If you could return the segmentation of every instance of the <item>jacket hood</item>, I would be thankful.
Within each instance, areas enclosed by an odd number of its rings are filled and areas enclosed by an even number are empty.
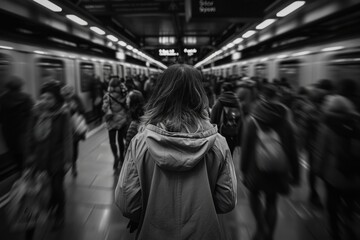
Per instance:
[[[225,106],[232,107],[237,107],[238,105],[238,101],[237,97],[234,92],[229,91],[225,91],[227,92],[223,92],[219,97],[219,101]]]
[[[267,125],[271,126],[275,125],[283,120],[286,116],[286,109],[282,104],[274,102],[269,102],[261,100],[255,105],[255,106],[253,111],[251,115],[259,121]]]
[[[150,124],[145,128],[146,144],[152,157],[157,165],[161,168],[173,171],[187,171],[196,166],[203,157],[212,147],[214,145],[217,134],[217,127],[208,123],[205,130],[203,132],[193,133],[169,132],[159,127]]]

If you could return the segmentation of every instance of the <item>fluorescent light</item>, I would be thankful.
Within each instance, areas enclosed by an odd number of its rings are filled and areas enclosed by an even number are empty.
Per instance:
[[[231,48],[235,45],[232,43],[230,43],[226,45],[227,48]]]
[[[37,50],[36,50],[32,52],[35,52],[33,53],[42,54],[47,54],[45,52]]]
[[[76,16],[76,15],[69,14],[65,16],[67,17],[67,18],[76,23],[80,25],[85,26],[89,24],[84,20]]]
[[[260,61],[262,62],[267,61],[270,59],[268,58],[262,58]]]
[[[94,27],[90,27],[91,30],[100,35],[104,35],[105,33],[106,32],[101,29],[97,27],[93,26]]]
[[[292,54],[292,56],[301,56],[306,55],[312,53],[309,51],[304,51],[300,52]]]
[[[226,51],[228,48],[225,46],[221,48],[222,51]]]
[[[118,44],[123,47],[126,47],[128,45],[123,41],[119,41]]]
[[[81,57],[82,60],[86,61],[90,60],[89,59],[85,57]]]
[[[335,51],[340,50],[345,48],[342,46],[336,46],[334,47],[330,47],[322,49],[321,51],[326,52],[331,51]]]
[[[282,59],[288,57],[288,55],[281,55],[277,56],[278,59]]]
[[[218,55],[222,53],[222,50],[219,50],[215,52],[217,56]]]
[[[268,19],[266,20],[265,20],[256,26],[256,29],[260,30],[265,28],[272,24],[277,20],[275,19]]]
[[[0,46],[1,50],[2,49],[12,50],[14,48],[7,46]]]
[[[131,50],[135,53],[139,52],[139,50],[135,48],[134,48]]]
[[[242,42],[243,40],[243,38],[238,38],[234,40],[233,43],[234,44],[238,44]]]
[[[242,35],[243,38],[248,38],[256,33],[256,31],[252,30],[247,31],[245,34]]]
[[[283,9],[276,14],[277,17],[284,17],[296,10],[305,4],[305,1],[296,1],[294,2]]]
[[[132,50],[134,48],[130,45],[128,45],[125,47],[129,50]]]
[[[107,35],[106,37],[110,40],[116,42],[118,41],[118,38],[112,35]]]
[[[47,0],[32,0],[35,2],[43,6],[44,7],[45,7],[54,12],[61,12],[62,10],[62,8],[55,4]]]

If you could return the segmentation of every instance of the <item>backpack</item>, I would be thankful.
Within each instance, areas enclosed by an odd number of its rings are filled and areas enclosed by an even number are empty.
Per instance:
[[[255,125],[257,130],[257,138],[255,146],[255,160],[256,164],[260,171],[264,172],[281,173],[287,171],[287,158],[282,145],[281,140],[279,136],[272,128],[267,131],[263,131],[258,124],[255,118],[251,117],[251,118]]]
[[[240,135],[242,130],[243,118],[242,105],[239,103],[240,108],[236,107],[229,107],[223,106],[222,112],[220,120],[220,126],[219,130],[220,134],[224,136],[225,138],[230,137],[235,137]]]

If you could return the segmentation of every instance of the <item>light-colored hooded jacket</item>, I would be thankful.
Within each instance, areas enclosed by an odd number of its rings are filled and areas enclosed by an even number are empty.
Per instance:
[[[217,127],[207,122],[206,131],[195,133],[180,133],[170,132],[153,125],[149,125],[141,132],[134,137],[130,144],[115,192],[115,201],[120,208],[124,216],[135,222],[139,222],[137,233],[137,239],[156,240],[180,239],[209,240],[224,239],[217,214],[230,212],[236,205],[237,183],[234,168],[230,152],[225,139],[217,131]]]

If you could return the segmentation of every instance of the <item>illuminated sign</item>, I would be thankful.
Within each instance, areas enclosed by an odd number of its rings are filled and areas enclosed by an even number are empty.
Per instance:
[[[197,49],[189,49],[185,48],[184,51],[185,54],[186,52],[188,56],[192,56],[193,54],[197,53]]]
[[[177,56],[180,54],[177,52],[173,49],[159,49],[159,56]]]

